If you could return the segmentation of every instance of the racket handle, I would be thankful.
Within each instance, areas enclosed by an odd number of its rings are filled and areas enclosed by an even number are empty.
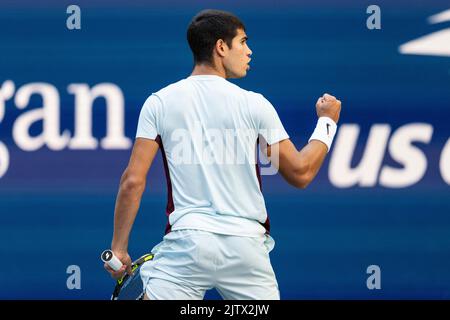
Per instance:
[[[121,261],[116,257],[112,251],[108,249],[102,252],[101,257],[102,261],[109,265],[114,271],[119,271],[122,266],[123,265]]]

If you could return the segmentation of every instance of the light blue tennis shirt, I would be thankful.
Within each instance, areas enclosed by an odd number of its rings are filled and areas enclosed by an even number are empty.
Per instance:
[[[263,196],[260,186],[259,170],[256,159],[258,138],[262,138],[270,145],[289,138],[272,104],[260,94],[242,89],[221,77],[213,75],[198,75],[189,77],[170,85],[151,95],[143,105],[139,119],[136,137],[157,140],[160,145],[165,166],[169,193],[167,206],[168,224],[166,231],[185,229],[197,229],[221,234],[256,237],[267,234],[270,226]]]

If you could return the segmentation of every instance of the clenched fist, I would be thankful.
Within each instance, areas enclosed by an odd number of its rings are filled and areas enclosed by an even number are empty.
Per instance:
[[[316,107],[317,116],[320,117],[328,117],[335,121],[335,123],[337,123],[339,119],[341,108],[341,101],[337,99],[333,96],[325,93],[324,95],[317,100]]]

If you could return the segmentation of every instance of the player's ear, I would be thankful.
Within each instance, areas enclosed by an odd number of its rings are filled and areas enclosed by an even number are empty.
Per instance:
[[[226,54],[228,50],[228,46],[227,46],[226,42],[221,39],[218,39],[215,46],[215,49],[217,53],[220,57],[224,57]]]

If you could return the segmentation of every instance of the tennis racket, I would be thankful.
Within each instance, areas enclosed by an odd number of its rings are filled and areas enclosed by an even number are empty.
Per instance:
[[[152,260],[154,256],[151,252],[142,256],[138,259],[133,262],[131,266],[132,276],[125,273],[123,277],[117,280],[114,290],[111,297],[111,300],[142,300],[144,296],[143,285],[140,274],[140,269],[143,264],[148,261]],[[106,250],[102,255],[102,260],[109,264],[108,261],[105,261],[105,258],[112,260],[117,259],[110,250]],[[120,269],[121,265],[119,265],[117,270]],[[111,255],[110,257],[109,252]]]

